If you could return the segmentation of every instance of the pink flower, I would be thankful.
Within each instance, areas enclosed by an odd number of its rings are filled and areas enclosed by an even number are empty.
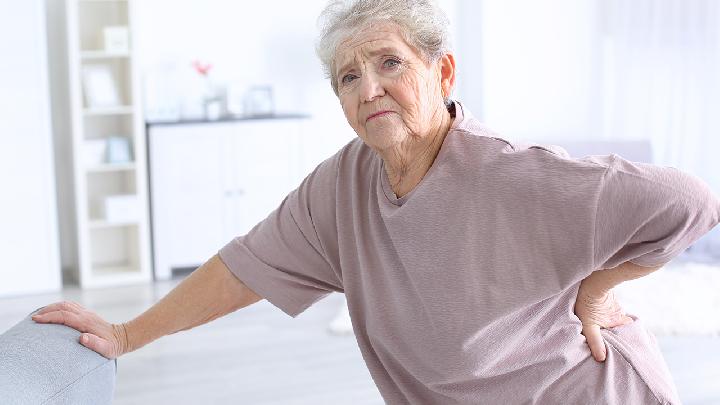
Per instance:
[[[212,67],[212,64],[207,63],[203,63],[199,60],[195,60],[192,64],[193,68],[201,75],[207,77]]]

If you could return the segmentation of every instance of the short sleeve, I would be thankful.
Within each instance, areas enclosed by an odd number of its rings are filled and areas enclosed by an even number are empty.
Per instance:
[[[701,179],[675,168],[628,161],[615,154],[606,156],[609,164],[601,183],[595,221],[594,268],[599,269],[613,268],[628,261],[641,266],[652,267],[664,265],[686,249],[720,222],[720,200]]]
[[[220,258],[234,275],[255,292],[289,315],[295,317],[316,302],[333,292],[344,292],[339,269],[330,263],[320,236],[322,224],[334,223],[335,206],[334,201],[337,173],[337,154],[322,163],[306,177],[297,189],[293,190],[269,216],[254,227],[248,234],[236,237],[218,251]]]

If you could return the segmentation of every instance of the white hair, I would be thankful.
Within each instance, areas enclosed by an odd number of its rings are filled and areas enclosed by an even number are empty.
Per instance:
[[[338,45],[349,37],[372,24],[390,22],[398,26],[403,37],[410,45],[417,49],[426,62],[435,62],[451,50],[448,18],[434,0],[331,0],[317,19],[321,34],[316,43],[316,52],[321,61],[326,77],[330,79],[333,90],[338,95],[335,67],[335,56]]]

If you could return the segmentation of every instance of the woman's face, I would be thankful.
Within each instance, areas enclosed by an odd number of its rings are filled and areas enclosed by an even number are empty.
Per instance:
[[[415,49],[404,40],[397,26],[392,23],[366,28],[340,44],[336,52],[335,64],[339,99],[348,122],[365,143],[379,152],[395,149],[413,138],[423,137],[431,133],[442,122],[438,114],[447,112],[443,102],[443,89],[448,95],[454,83],[454,61],[451,54],[446,55],[438,62],[428,64]]]

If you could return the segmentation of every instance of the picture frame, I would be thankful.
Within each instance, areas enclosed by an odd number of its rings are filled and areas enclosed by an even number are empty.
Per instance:
[[[130,139],[123,136],[108,136],[107,143],[106,159],[108,163],[113,164],[129,163],[133,161],[133,156]]]
[[[103,35],[104,51],[112,53],[124,53],[129,52],[130,45],[129,42],[129,30],[127,26],[107,26],[103,28]]]
[[[104,213],[104,220],[110,223],[137,222],[140,217],[140,208],[139,199],[136,194],[121,194],[119,195],[110,195],[103,198],[102,201]]]
[[[83,161],[85,166],[90,167],[104,164],[106,163],[107,149],[107,144],[106,140],[102,139],[93,139],[89,140],[85,140],[83,144]]]
[[[274,114],[274,108],[273,91],[271,86],[252,86],[245,92],[244,101],[244,114],[250,116],[268,116]]]
[[[121,104],[116,83],[109,65],[94,64],[88,65],[82,67],[82,79],[86,105],[89,108],[101,108],[114,107]]]

